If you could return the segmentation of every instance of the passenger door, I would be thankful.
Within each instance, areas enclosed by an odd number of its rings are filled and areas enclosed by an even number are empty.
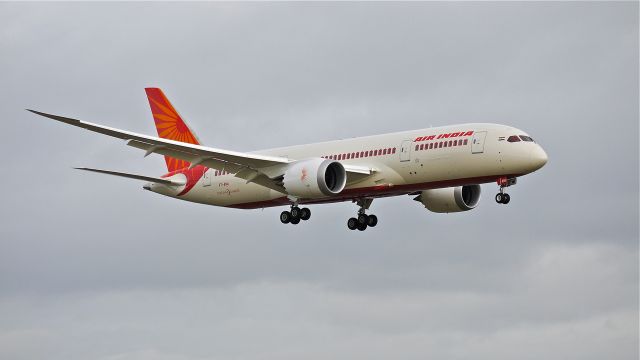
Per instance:
[[[402,142],[400,149],[400,154],[399,152],[400,160],[401,162],[405,162],[410,160],[411,153],[412,140],[406,140]]]
[[[478,132],[475,132],[472,139],[472,154],[483,153],[484,151],[484,146],[485,140],[487,133],[486,131],[482,131]]]
[[[204,172],[203,177],[203,186],[210,186],[211,184],[211,174],[213,170],[212,169],[208,169]]]

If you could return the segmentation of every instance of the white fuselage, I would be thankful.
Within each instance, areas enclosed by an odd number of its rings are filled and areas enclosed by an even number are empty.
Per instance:
[[[502,177],[516,177],[530,173],[542,167],[547,162],[547,155],[537,143],[529,141],[507,142],[510,136],[528,135],[522,131],[512,127],[494,124],[464,124],[433,128],[302,145],[256,151],[252,154],[277,156],[295,160],[325,157],[337,160],[344,164],[373,169],[373,175],[350,181],[340,194],[319,199],[295,199],[300,203],[322,203],[408,194],[422,190],[492,182]],[[174,187],[156,184],[148,184],[150,190],[169,196],[189,201],[219,206],[246,208],[258,208],[290,204],[292,200],[284,193],[261,186],[218,170],[207,169],[185,193],[185,186]],[[180,173],[172,176],[188,178],[189,174]],[[368,156],[381,149],[381,155]]]

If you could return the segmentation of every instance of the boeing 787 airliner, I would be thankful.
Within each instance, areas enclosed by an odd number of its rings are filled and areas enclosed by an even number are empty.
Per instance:
[[[211,205],[247,209],[281,206],[291,206],[280,214],[281,223],[297,224],[310,218],[310,210],[302,205],[349,201],[356,203],[359,208],[357,215],[347,220],[348,229],[361,231],[378,224],[377,216],[367,213],[374,198],[404,195],[410,195],[432,212],[443,213],[466,211],[476,208],[480,197],[480,184],[496,182],[499,190],[494,199],[500,204],[507,204],[511,200],[504,188],[515,184],[518,177],[534,172],[547,164],[547,154],[530,136],[521,130],[505,125],[478,123],[455,125],[248,152],[231,151],[202,145],[160,89],[147,87],[146,92],[159,137],[140,134],[74,119],[30,110],[36,114],[85,129],[125,140],[128,145],[145,151],[145,156],[153,153],[164,155],[168,172],[160,178],[92,168],[79,169],[146,181],[144,189],[178,199]]]

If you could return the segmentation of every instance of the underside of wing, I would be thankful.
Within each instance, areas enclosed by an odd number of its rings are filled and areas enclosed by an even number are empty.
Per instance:
[[[286,158],[245,153],[213,148],[200,145],[186,143],[140,134],[61,116],[49,114],[33,110],[27,110],[33,113],[71,125],[120,139],[127,140],[127,145],[144,150],[146,152],[145,156],[154,153],[160,154],[187,161],[193,166],[200,165],[219,170],[246,175],[254,182],[281,191],[285,190],[281,187],[277,186],[275,182],[270,180],[271,176],[265,173],[264,170],[291,162]]]
[[[281,178],[288,165],[294,161],[287,158],[256,154],[252,154],[221,149],[140,134],[61,116],[49,114],[33,110],[27,110],[33,113],[71,125],[120,139],[126,140],[128,145],[145,151],[145,156],[155,153],[190,162],[190,168],[198,165],[235,174],[235,176],[245,180],[286,194],[287,192],[282,185]],[[343,164],[347,175],[347,183],[356,183],[366,178],[376,171],[369,168],[351,165]],[[105,171],[96,169],[82,169],[90,171],[109,173]]]

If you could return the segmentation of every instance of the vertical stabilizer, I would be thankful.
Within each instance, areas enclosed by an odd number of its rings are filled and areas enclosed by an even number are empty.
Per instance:
[[[200,142],[172,105],[164,94],[160,88],[145,88],[157,131],[160,138],[172,140],[192,144],[200,144]],[[189,162],[167,156],[165,156],[168,171],[170,172],[182,169],[190,166]]]

